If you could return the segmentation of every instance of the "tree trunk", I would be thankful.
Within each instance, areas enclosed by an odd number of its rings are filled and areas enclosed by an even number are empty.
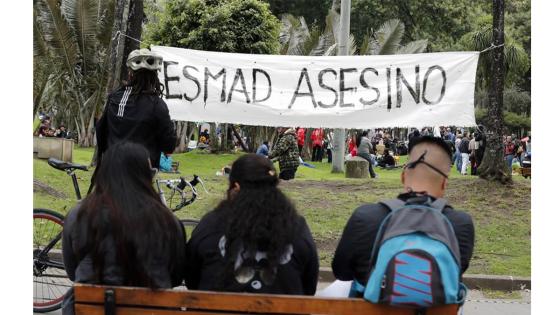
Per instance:
[[[106,89],[106,94],[108,94],[117,88],[121,85],[120,70],[123,59],[124,45],[124,36],[118,34],[119,32],[126,34],[126,27],[127,25],[126,20],[128,16],[128,8],[129,0],[115,0],[115,15],[109,52],[110,52],[108,67],[108,77]]]
[[[185,152],[186,150],[187,145],[186,138],[188,130],[188,122],[182,121],[177,121],[176,123],[177,145],[174,152],[179,153]]]
[[[210,123],[210,136],[209,134],[210,140],[210,152],[213,153],[218,153],[219,151],[219,138],[218,138],[216,133],[217,125],[216,123]]]
[[[307,128],[306,130],[304,144],[302,150],[302,159],[307,160],[311,160],[312,156],[312,143],[311,136],[314,129],[312,128]]]
[[[495,48],[491,51],[493,60],[491,64],[491,72],[493,75],[489,92],[488,123],[486,132],[487,144],[481,166],[478,168],[479,176],[484,179],[499,182],[503,184],[512,183],[511,173],[504,160],[504,148],[502,139],[504,122],[503,111],[504,62],[504,47],[499,45],[504,45],[504,0],[493,0],[493,45],[501,47]]]
[[[131,37],[138,40],[141,38],[142,30],[142,22],[144,17],[143,6],[143,0],[130,0],[128,10],[128,17],[126,21],[126,34]],[[123,80],[128,77],[128,69],[126,65],[126,61],[128,56],[132,51],[140,48],[140,43],[136,40],[134,40],[128,37],[122,37],[121,41],[124,40],[124,44],[122,56],[122,61],[120,67],[120,79]]]
[[[237,131],[235,127],[235,126],[232,125],[232,130],[235,137],[236,137],[240,144],[244,152],[248,153],[249,151],[248,147],[247,146],[244,142],[242,138],[238,132]]]

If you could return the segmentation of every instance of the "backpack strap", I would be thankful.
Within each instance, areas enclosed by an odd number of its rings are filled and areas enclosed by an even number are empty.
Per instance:
[[[380,202],[380,204],[382,204],[389,208],[391,212],[393,212],[405,206],[406,202],[401,200],[397,198],[396,199],[386,200]]]
[[[443,210],[447,205],[447,200],[443,198],[439,198],[437,199],[431,203],[431,207],[439,211],[440,212],[444,211]]]
[[[406,205],[406,202],[396,198],[397,199],[385,200],[378,203],[386,207],[390,210],[390,213],[384,218],[379,227],[375,238],[372,246],[372,250],[370,256],[370,263],[369,261],[370,270],[374,270],[372,268],[376,261],[376,254],[380,245],[381,240],[385,230],[386,223],[393,213],[398,210],[402,208]]]

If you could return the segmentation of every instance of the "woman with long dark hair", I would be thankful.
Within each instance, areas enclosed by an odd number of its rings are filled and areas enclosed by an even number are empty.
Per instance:
[[[272,162],[264,157],[253,154],[248,154],[241,157],[233,163],[229,177],[229,187],[226,198],[212,211],[205,215],[194,231],[187,245],[188,265],[186,272],[186,284],[189,289],[263,293],[313,295],[316,289],[319,265],[316,247],[304,218],[296,213],[296,209],[290,201],[277,187],[279,180]]]
[[[186,238],[183,226],[170,210],[162,204],[152,185],[152,171],[148,152],[142,145],[124,142],[115,144],[105,152],[103,163],[99,166],[97,178],[92,192],[66,216],[63,231],[63,256],[65,268],[70,280],[81,283],[132,286],[155,288],[170,288],[181,284],[183,277],[186,248]],[[72,294],[68,294],[63,305],[63,314],[73,314]]]

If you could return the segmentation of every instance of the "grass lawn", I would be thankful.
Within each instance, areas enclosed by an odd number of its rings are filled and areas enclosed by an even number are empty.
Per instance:
[[[453,168],[447,193],[447,198],[454,207],[469,212],[475,221],[476,235],[475,252],[468,273],[483,273],[499,275],[530,276],[530,203],[531,185],[530,180],[515,175],[513,187],[491,184],[472,176],[462,176]],[[281,187],[295,203],[298,210],[307,220],[318,246],[322,266],[330,266],[334,250],[347,220],[355,208],[362,204],[392,198],[402,191],[400,180],[400,170],[376,170],[380,179],[346,179],[343,174],[330,174],[330,164],[314,162],[314,169],[301,166],[297,172],[295,180],[282,183]],[[210,192],[209,196],[202,192],[200,200],[176,213],[181,218],[199,218],[214,207],[225,195],[227,184],[226,178],[215,175],[224,165],[229,165],[240,155],[232,154],[215,155],[195,152],[176,154],[173,159],[180,162],[181,175],[190,178],[195,173],[202,178]],[[34,191],[34,207],[50,208],[65,213],[76,204],[71,180],[65,173],[48,166],[45,160],[34,159],[34,178],[65,194],[67,198],[58,198],[41,191]],[[88,165],[94,150],[78,148],[74,150],[74,162]],[[84,196],[87,190],[92,171],[77,173],[81,189]],[[162,178],[171,178],[180,176],[164,174]],[[401,164],[406,161],[406,157],[401,157]]]

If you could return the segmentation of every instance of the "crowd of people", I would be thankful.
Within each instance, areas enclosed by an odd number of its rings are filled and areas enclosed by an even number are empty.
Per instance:
[[[51,118],[45,115],[41,115],[40,120],[40,124],[34,132],[34,136],[43,137],[69,138],[69,134],[64,125],[62,124],[59,125],[58,128],[53,128],[51,124]]]

